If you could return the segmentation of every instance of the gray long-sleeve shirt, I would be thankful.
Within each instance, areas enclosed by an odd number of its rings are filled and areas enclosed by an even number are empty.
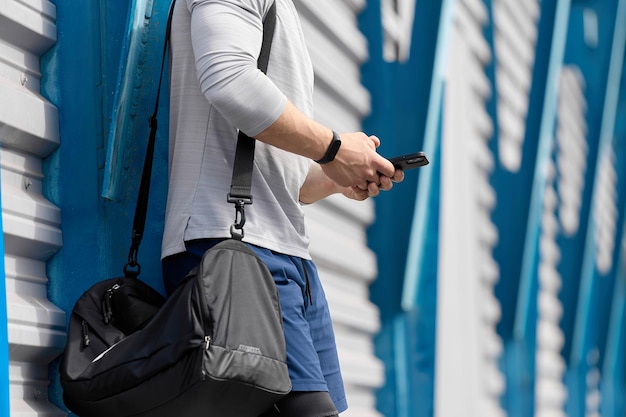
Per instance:
[[[230,237],[230,226],[235,218],[234,206],[225,200],[229,191],[238,128],[253,137],[271,125],[281,114],[288,99],[308,116],[312,116],[313,72],[297,13],[291,0],[277,0],[277,19],[267,77],[256,68],[262,40],[262,22],[271,5],[271,0],[179,0],[175,7],[171,36],[169,186],[162,254],[165,257],[185,250],[184,241],[203,238]],[[246,207],[245,241],[285,254],[309,258],[303,211],[298,199],[300,189],[308,172],[310,160],[257,141],[252,188],[253,204]]]

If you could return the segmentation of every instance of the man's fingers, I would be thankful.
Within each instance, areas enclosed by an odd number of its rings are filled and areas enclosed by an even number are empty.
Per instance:
[[[380,179],[380,184],[379,186],[382,190],[387,191],[391,189],[393,185],[392,181],[393,180],[385,176],[381,176]]]
[[[379,155],[378,162],[377,175],[383,175],[387,177],[392,178],[396,174],[396,170],[392,163],[390,161]]]
[[[352,195],[348,196],[351,198],[358,201],[362,201],[368,198],[369,197],[369,193],[367,189],[363,190],[358,187],[350,187],[351,191],[352,191]]]
[[[369,178],[367,182],[370,183],[380,184],[380,180],[382,176],[378,173],[376,172]]]
[[[371,197],[375,197],[380,193],[380,189],[378,184],[371,182],[368,185],[368,195]]]
[[[376,136],[373,135],[369,136],[369,138],[372,142],[374,144],[375,148],[378,148],[380,145],[380,139]]]
[[[394,182],[398,183],[403,181],[404,179],[404,171],[401,169],[396,169],[396,170],[393,177],[390,179]]]

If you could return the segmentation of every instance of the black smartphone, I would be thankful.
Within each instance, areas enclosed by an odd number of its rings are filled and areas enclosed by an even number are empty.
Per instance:
[[[418,152],[409,154],[390,158],[389,157],[389,161],[398,169],[406,170],[421,167],[430,164],[424,152]]]

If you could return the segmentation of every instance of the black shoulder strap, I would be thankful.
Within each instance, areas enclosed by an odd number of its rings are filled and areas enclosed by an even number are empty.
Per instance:
[[[158,125],[157,116],[165,63],[171,30],[172,17],[176,0],[172,0],[169,10],[157,93],[153,112],[149,119],[150,133],[144,163],[134,218],[131,239],[131,245],[128,256],[128,262],[124,267],[124,274],[128,277],[137,277],[141,270],[138,260],[138,250],[143,236],[146,220],[153,159]],[[231,190],[228,199],[231,200],[231,195],[236,197],[238,202],[243,199],[242,204],[252,204],[251,186],[252,170],[255,144],[253,139],[240,132],[238,140]],[[276,19],[276,5],[274,1],[264,22],[262,47],[258,61],[258,67],[265,73],[267,69]],[[243,236],[242,226],[245,220],[242,208],[240,213],[244,221],[240,222],[241,236]]]
[[[169,10],[166,30],[157,93],[153,112],[148,121],[149,122],[150,130],[142,174],[135,211],[131,239],[131,244],[128,256],[128,261],[124,267],[124,275],[128,277],[137,277],[141,269],[138,260],[138,250],[143,236],[148,206],[152,167],[158,124],[157,116],[166,57],[171,30],[171,25],[173,12],[176,0],[172,0]]]
[[[243,228],[245,221],[245,215],[244,206],[252,203],[251,185],[255,147],[255,139],[251,138],[241,131],[239,131],[230,191],[227,198],[227,202],[235,204],[236,211],[235,222],[231,228],[231,236],[241,239],[243,236]],[[263,73],[267,72],[276,19],[276,4],[274,1],[264,21],[262,46],[258,60],[258,67]]]

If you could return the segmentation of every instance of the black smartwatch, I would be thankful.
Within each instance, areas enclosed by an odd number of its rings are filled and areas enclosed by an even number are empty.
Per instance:
[[[316,163],[321,164],[325,164],[333,161],[341,145],[341,141],[338,134],[333,130],[333,136],[324,156],[320,159],[315,161]]]

